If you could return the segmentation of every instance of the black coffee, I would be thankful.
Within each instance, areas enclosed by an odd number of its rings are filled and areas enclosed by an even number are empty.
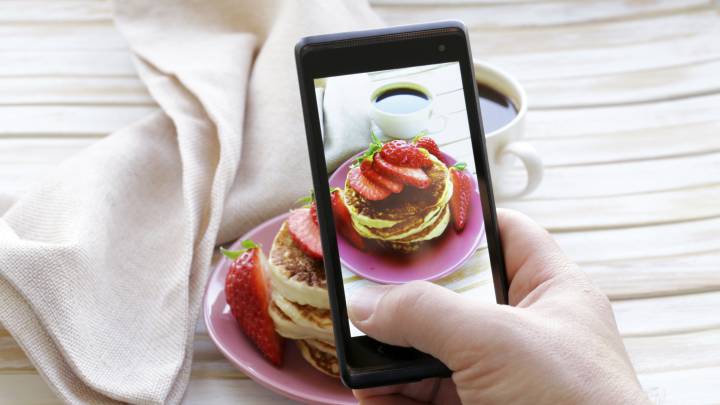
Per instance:
[[[484,131],[487,134],[504,126],[517,116],[518,112],[515,106],[508,97],[489,87],[482,84],[478,84],[479,102]]]
[[[374,102],[377,108],[382,111],[395,114],[406,114],[418,111],[427,106],[430,102],[429,96],[418,90],[410,88],[394,88],[383,92],[377,96]]]

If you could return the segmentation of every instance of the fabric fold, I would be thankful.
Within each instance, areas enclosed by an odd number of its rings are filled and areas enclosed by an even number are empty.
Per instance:
[[[366,2],[286,1],[128,1],[115,3],[115,24],[127,39],[140,77],[161,109],[150,116],[107,137],[59,165],[35,188],[12,205],[0,220],[0,321],[17,341],[57,395],[67,403],[178,403],[182,398],[190,375],[193,339],[214,246],[236,238],[251,227],[290,208],[298,196],[308,193],[311,183],[292,47],[300,36],[381,25]]]

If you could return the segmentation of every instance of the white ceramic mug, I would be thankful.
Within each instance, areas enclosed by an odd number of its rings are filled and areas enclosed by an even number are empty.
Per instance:
[[[411,139],[420,134],[427,134],[441,131],[447,123],[447,119],[442,116],[433,116],[433,109],[435,96],[428,88],[418,83],[410,81],[399,81],[381,86],[372,91],[370,95],[370,117],[375,125],[379,128],[386,137],[400,139]],[[403,113],[392,113],[379,109],[375,101],[377,97],[386,92],[397,88],[411,89],[423,93],[428,99],[428,103],[422,108],[413,112]],[[437,119],[443,120],[441,126],[432,129],[431,127]]]
[[[497,68],[474,59],[474,68],[475,78],[478,83],[487,86],[508,97],[514,104],[518,113],[512,120],[503,126],[491,132],[485,134],[487,153],[496,198],[501,199],[515,198],[529,193],[536,189],[542,180],[543,172],[542,161],[537,151],[530,143],[523,141],[525,118],[528,106],[526,93],[520,84],[510,75]],[[503,179],[511,169],[515,161],[515,157],[521,161],[527,173],[527,181],[523,189],[508,188]]]

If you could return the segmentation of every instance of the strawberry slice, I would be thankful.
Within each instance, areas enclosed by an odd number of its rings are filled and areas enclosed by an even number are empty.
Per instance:
[[[446,164],[438,145],[437,144],[434,139],[428,136],[417,136],[413,141],[416,146],[424,149],[436,157],[442,162]]]
[[[455,230],[459,232],[463,230],[467,222],[472,190],[472,181],[469,173],[465,169],[466,163],[458,163],[450,168],[450,175],[453,186],[453,194],[450,201],[450,208],[454,223]]]
[[[400,193],[404,188],[404,184],[382,175],[377,172],[373,167],[373,158],[364,158],[361,163],[360,166],[362,174],[364,175],[372,181],[380,185],[394,193]]]
[[[225,281],[225,289],[226,299],[233,315],[243,332],[267,359],[275,365],[280,366],[283,360],[283,341],[276,331],[268,310],[270,300],[264,265],[268,262],[259,246],[250,240],[242,241],[243,250],[235,251],[222,250],[224,255],[232,260]]]
[[[405,167],[393,165],[385,160],[383,158],[380,154],[376,154],[374,158],[374,164],[373,166],[380,174],[402,182],[422,189],[426,188],[431,184],[431,180],[425,172],[420,168]]]
[[[331,190],[331,202],[336,226],[341,234],[357,248],[363,250],[365,249],[365,241],[353,226],[350,213],[344,201],[342,190],[335,188]]]
[[[428,156],[419,149],[413,144],[408,143],[402,140],[393,140],[382,145],[380,153],[385,161],[397,166],[404,166],[416,168],[423,167],[430,167],[432,163]]]
[[[385,199],[390,196],[391,192],[387,189],[379,184],[372,181],[362,173],[360,167],[353,167],[348,174],[348,180],[351,187],[364,198],[371,201],[377,201]]]
[[[289,233],[297,246],[310,257],[316,259],[322,259],[323,255],[318,224],[313,220],[310,208],[300,208],[291,211],[287,221]]]

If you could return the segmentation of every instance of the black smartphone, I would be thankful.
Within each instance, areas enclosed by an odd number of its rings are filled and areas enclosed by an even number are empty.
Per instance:
[[[348,321],[346,300],[364,286],[376,284],[398,284],[425,279],[466,295],[501,304],[508,304],[508,285],[498,228],[471,53],[465,26],[456,20],[308,37],[301,39],[295,49],[297,67],[316,202],[341,380],[351,389],[415,381],[430,377],[449,376],[451,371],[437,359],[414,349],[387,345],[370,338]]]

